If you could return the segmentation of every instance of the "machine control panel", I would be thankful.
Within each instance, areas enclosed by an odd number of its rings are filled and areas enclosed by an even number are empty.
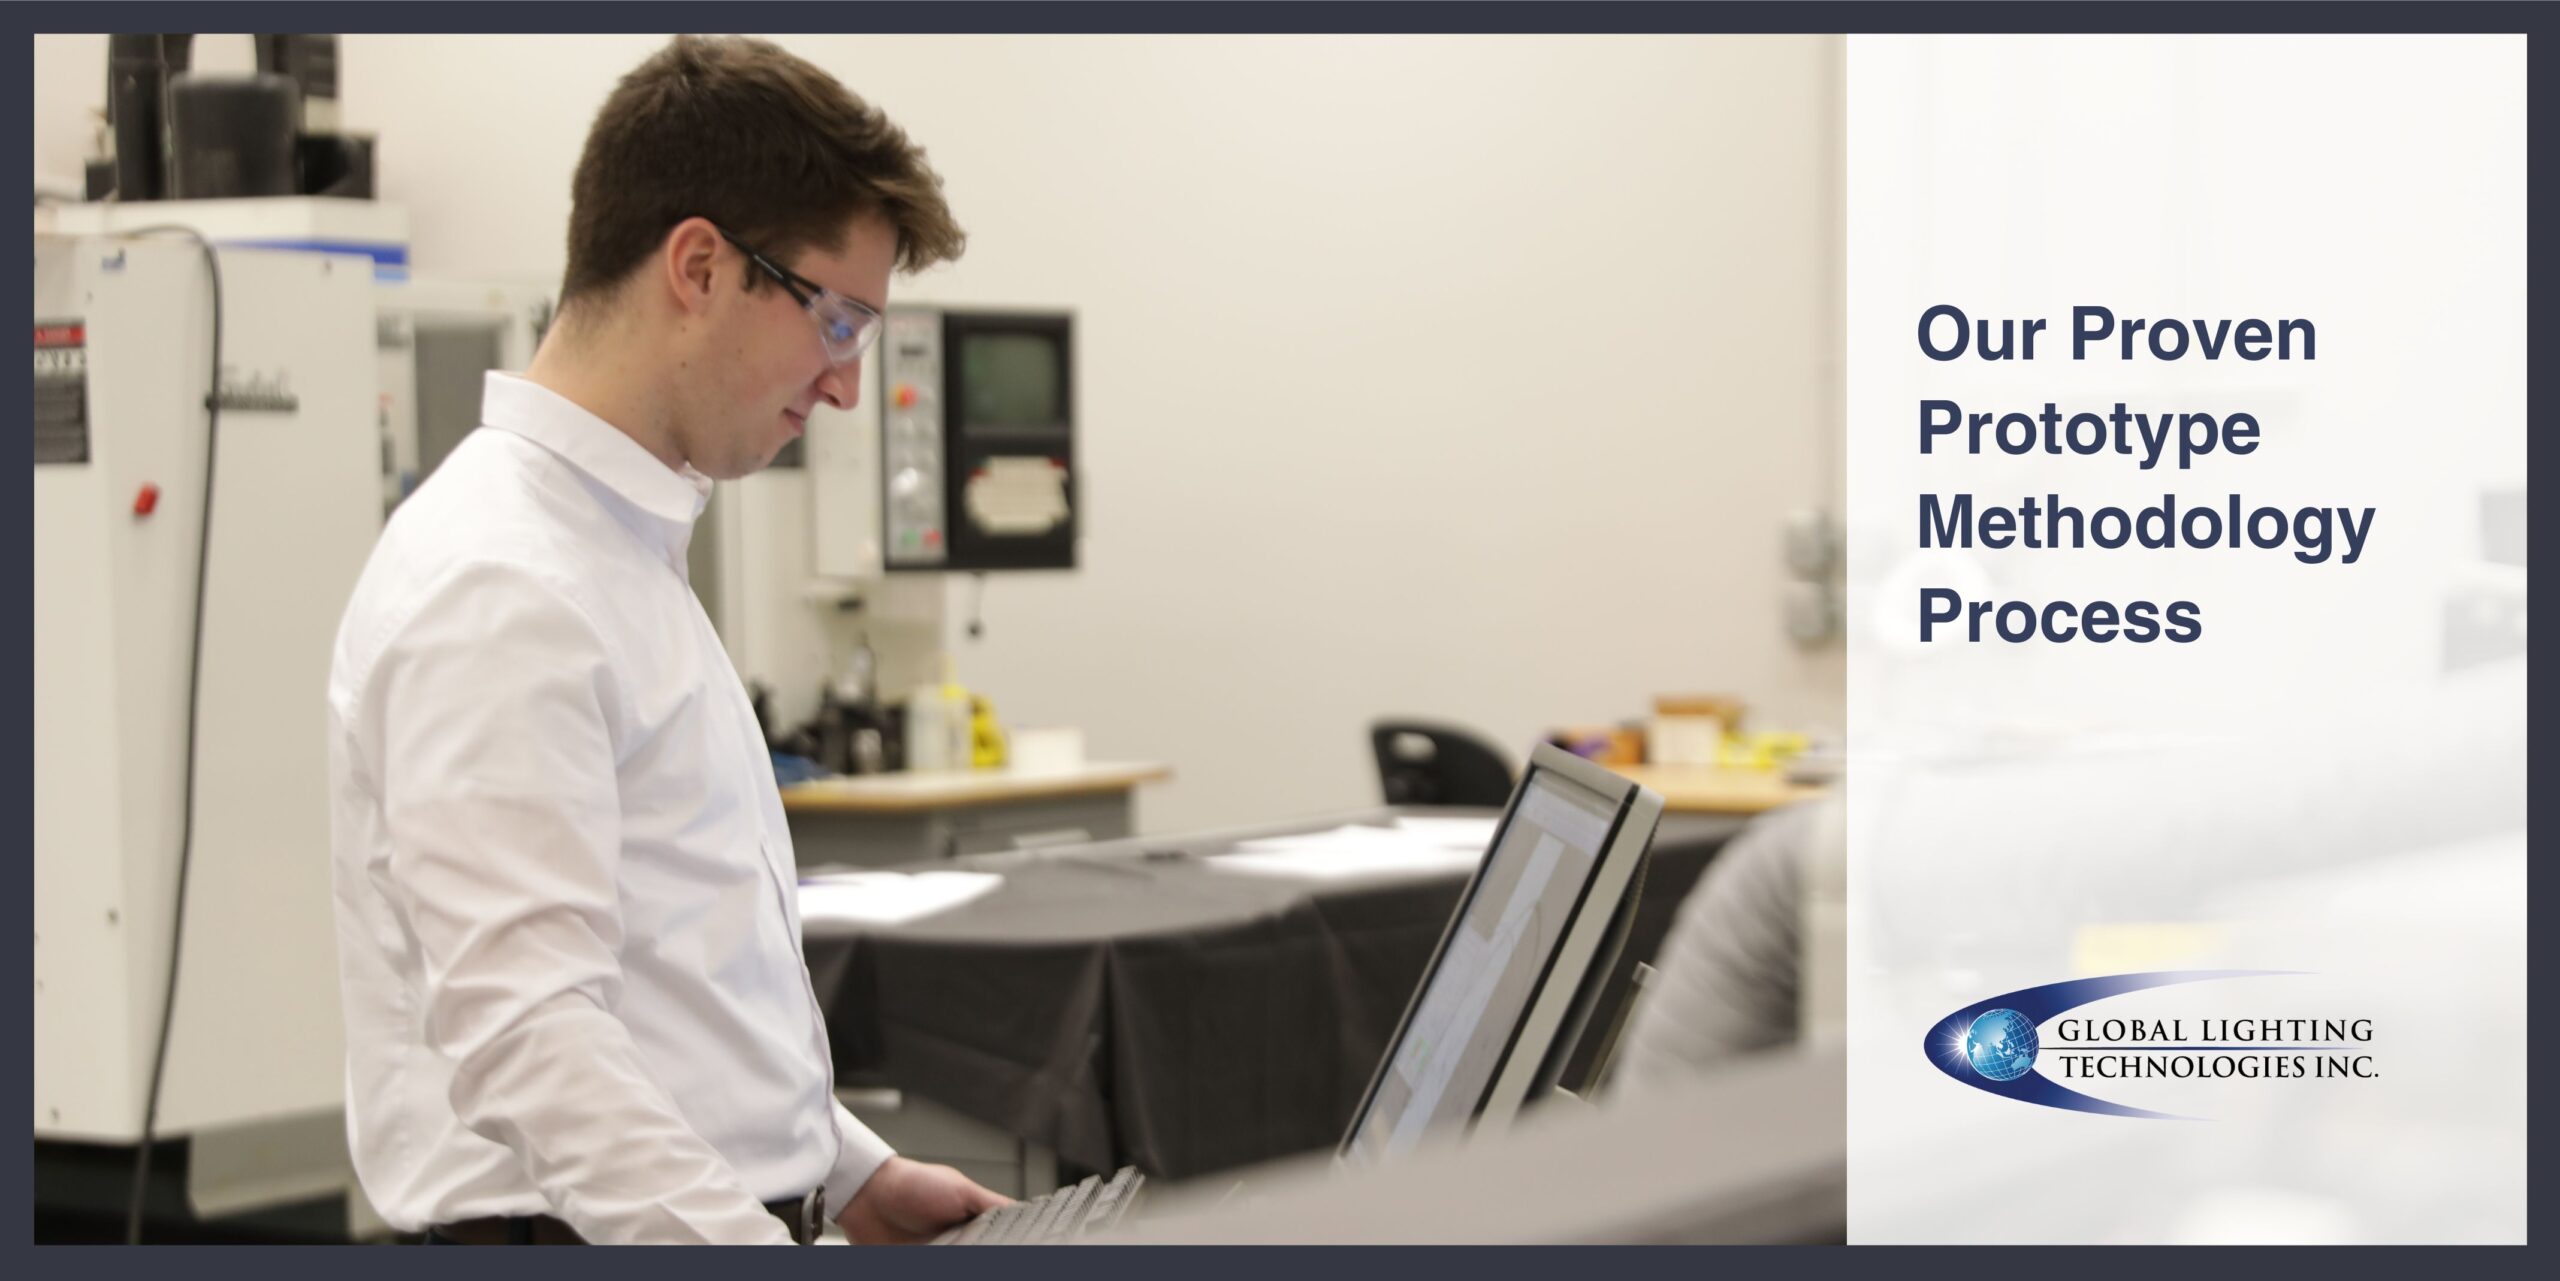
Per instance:
[[[1072,569],[1076,564],[1078,530],[1072,315],[1062,312],[901,308],[890,313],[880,355],[882,566],[889,571],[960,571]]]
[[[884,555],[891,568],[938,568],[948,560],[948,529],[946,521],[946,420],[942,393],[944,358],[941,313],[894,310],[887,320],[882,367],[888,385],[882,429],[885,540]]]

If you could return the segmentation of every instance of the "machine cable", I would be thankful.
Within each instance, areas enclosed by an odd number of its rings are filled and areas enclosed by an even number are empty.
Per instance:
[[[220,395],[222,338],[222,294],[220,270],[213,245],[196,229],[175,225],[156,225],[125,233],[130,236],[179,235],[193,240],[202,253],[211,285],[212,306],[209,379],[205,398],[206,442],[187,683],[180,837],[173,910],[170,924],[168,968],[127,1214],[126,1243],[140,1244],[151,1160],[174,1011],[195,818],[196,757],[208,557],[210,539]]]

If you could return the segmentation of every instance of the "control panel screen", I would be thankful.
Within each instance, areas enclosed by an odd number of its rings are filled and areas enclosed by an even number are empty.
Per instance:
[[[962,427],[1055,426],[1066,422],[1062,352],[1054,336],[1037,333],[978,332],[959,338],[958,366],[961,396],[969,420]]]

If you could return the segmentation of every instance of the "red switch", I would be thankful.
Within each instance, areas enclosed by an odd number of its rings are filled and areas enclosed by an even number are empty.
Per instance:
[[[160,492],[156,484],[146,482],[139,488],[133,503],[133,512],[136,517],[148,517],[155,511]]]
[[[918,401],[918,391],[914,385],[901,383],[895,390],[894,397],[895,404],[900,408],[912,408]]]

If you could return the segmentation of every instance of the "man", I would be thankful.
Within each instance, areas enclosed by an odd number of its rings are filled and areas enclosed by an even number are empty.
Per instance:
[[[1808,951],[1837,943],[1820,929],[1819,914],[1840,910],[1827,900],[1845,855],[1845,792],[1836,789],[1822,797],[1765,814],[1732,838],[1709,865],[1696,887],[1680,902],[1652,963],[1655,973],[1631,1017],[1619,1056],[1621,1078],[1638,1084],[1681,1079],[1722,1066],[1730,1059],[1806,1039],[1837,1014],[1843,996],[1820,989],[1836,966],[1808,965]]]
[[[895,126],[817,68],[763,41],[679,39],[623,78],[596,119],[576,170],[561,312],[525,377],[489,376],[483,422],[390,520],[355,591],[338,638],[330,684],[334,867],[349,1064],[349,1135],[361,1184],[388,1222],[436,1241],[793,1242],[833,1217],[856,1242],[915,1240],[1004,1201],[952,1170],[899,1159],[834,1100],[828,1040],[800,950],[794,858],[767,753],[739,679],[686,581],[686,544],[712,484],[764,468],[820,402],[850,407],[895,267],[913,270],[956,257],[965,243],[922,152]]]

